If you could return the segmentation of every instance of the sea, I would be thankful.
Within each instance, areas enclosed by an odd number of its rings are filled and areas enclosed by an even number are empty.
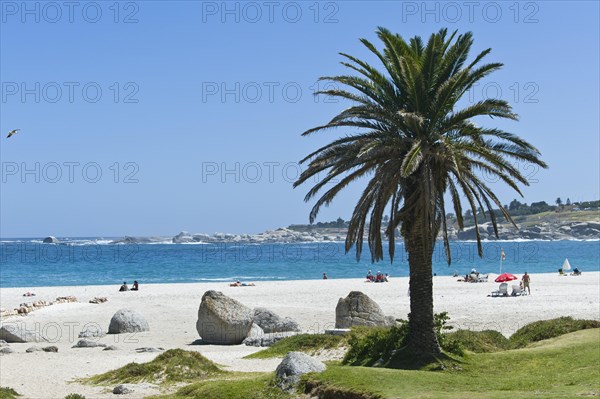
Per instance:
[[[325,272],[329,278],[363,278],[368,271],[388,273],[390,278],[409,275],[408,260],[403,243],[397,243],[393,263],[388,259],[372,264],[366,242],[361,259],[357,260],[354,249],[346,253],[342,242],[237,244],[233,243],[211,243],[173,244],[170,238],[158,243],[130,244],[113,244],[113,238],[84,237],[80,238],[59,238],[61,244],[45,244],[38,238],[0,239],[0,288],[21,287],[95,285],[120,285],[124,280],[130,284],[136,279],[140,284],[165,283],[227,282],[238,280],[248,282],[321,279]],[[452,263],[448,265],[441,241],[436,246],[433,258],[433,273],[440,275],[467,274],[474,268],[481,273],[509,272],[518,275],[524,273],[553,273],[559,270],[567,257],[572,268],[577,267],[581,272],[600,271],[600,240],[539,241],[523,240],[519,241],[495,241],[483,242],[483,257],[478,257],[476,241],[456,241],[451,243]]]

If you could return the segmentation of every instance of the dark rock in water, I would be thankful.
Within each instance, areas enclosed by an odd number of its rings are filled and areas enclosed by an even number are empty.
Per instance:
[[[340,298],[336,307],[336,319],[335,328],[339,329],[348,328],[359,325],[366,326],[391,326],[396,323],[392,317],[385,316],[378,304],[362,292],[352,290],[346,298]]]
[[[38,342],[47,342],[48,340],[36,331],[27,330],[19,324],[4,324],[0,329],[0,339],[2,339],[9,343],[15,343]]]
[[[141,314],[134,310],[125,308],[116,312],[111,319],[108,331],[109,334],[114,334],[129,333],[149,331],[149,325],[145,318]]]
[[[282,318],[270,310],[265,308],[254,308],[254,323],[260,327],[266,333],[271,333],[293,331],[300,331],[300,327],[295,321],[290,318]]]
[[[172,238],[172,242],[175,243],[189,243],[194,242],[194,238],[188,232],[184,231],[182,231],[177,235]]]
[[[134,392],[126,386],[122,384],[117,386],[113,389],[113,394],[128,394],[132,392]]]
[[[56,237],[52,236],[49,236],[43,239],[43,243],[49,243],[56,244],[60,243],[59,241]]]
[[[239,345],[248,336],[253,322],[253,311],[239,302],[219,292],[210,290],[206,292],[203,296],[199,307],[196,328],[204,343],[222,345]]]
[[[111,244],[142,244],[155,243],[164,242],[166,239],[162,237],[132,237],[126,236],[124,238],[112,241]]]
[[[275,374],[276,374],[277,385],[284,390],[293,390],[303,374],[314,372],[323,372],[326,368],[325,364],[318,360],[304,353],[298,352],[289,352],[284,358],[281,363],[277,366]]]
[[[87,348],[102,347],[106,347],[106,344],[104,344],[89,340],[85,339],[81,339],[72,348]]]

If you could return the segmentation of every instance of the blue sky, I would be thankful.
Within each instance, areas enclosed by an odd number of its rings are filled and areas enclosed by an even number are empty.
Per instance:
[[[4,2],[0,0],[0,152],[2,168],[0,212],[0,237],[70,236],[173,235],[184,229],[193,232],[255,232],[307,221],[311,205],[302,201],[308,186],[292,190],[291,183],[303,167],[296,162],[318,146],[349,132],[335,131],[306,138],[299,136],[304,130],[324,122],[349,104],[313,97],[318,76],[342,73],[339,51],[376,63],[357,39],[364,37],[376,42],[374,31],[381,25],[406,37],[427,36],[442,27],[474,32],[476,51],[493,48],[487,60],[503,62],[506,66],[475,89],[466,101],[498,96],[510,101],[522,119],[517,122],[484,122],[517,133],[538,147],[551,168],[539,171],[528,165],[518,165],[533,181],[521,201],[588,200],[599,199],[599,2],[376,2],[226,2],[179,1],[97,2]],[[320,220],[348,218],[361,187],[357,184],[321,213]],[[518,196],[500,184],[494,186],[504,204]],[[6,140],[7,131],[20,127],[18,135]]]

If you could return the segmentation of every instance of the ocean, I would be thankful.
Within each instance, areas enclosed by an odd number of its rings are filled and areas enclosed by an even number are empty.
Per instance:
[[[79,285],[120,285],[124,280],[130,284],[136,279],[140,284],[159,283],[180,283],[241,280],[247,282],[273,280],[321,279],[324,272],[331,278],[363,278],[369,271],[387,273],[391,276],[408,276],[407,256],[402,243],[398,243],[393,264],[386,260],[372,265],[366,243],[361,259],[356,261],[354,250],[346,255],[343,243],[335,242],[311,243],[240,244],[227,243],[217,244],[171,244],[169,239],[164,242],[149,244],[110,244],[111,239],[93,238],[62,239],[60,244],[44,244],[38,239],[3,239],[0,243],[0,287],[72,286]],[[446,263],[442,242],[437,243],[433,261],[433,272],[438,275],[467,274],[473,267],[482,273],[499,273],[501,265],[502,271],[516,274],[557,272],[567,257],[571,266],[583,271],[600,271],[600,240],[582,241],[521,241],[483,242],[484,257],[478,258],[476,242],[457,241],[451,244],[453,258],[450,266]],[[505,260],[501,261],[501,251],[505,252]]]

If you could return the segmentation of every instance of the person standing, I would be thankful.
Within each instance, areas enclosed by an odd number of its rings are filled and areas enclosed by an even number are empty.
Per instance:
[[[524,290],[525,288],[528,290],[528,294],[531,295],[530,284],[530,277],[527,272],[525,272],[522,278],[523,288]]]

